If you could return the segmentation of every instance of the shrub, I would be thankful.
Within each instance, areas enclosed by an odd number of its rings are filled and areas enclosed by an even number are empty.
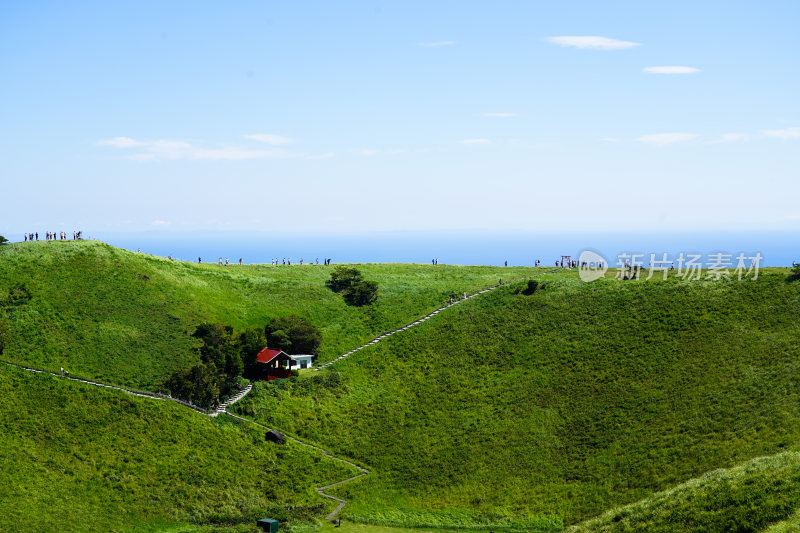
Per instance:
[[[328,287],[332,289],[335,292],[340,292],[346,290],[353,284],[362,280],[362,275],[357,269],[343,266],[337,266],[331,274],[331,278],[327,283]]]
[[[1,235],[0,236],[0,246],[9,242],[8,239]]]
[[[236,340],[236,346],[241,357],[243,365],[243,373],[247,376],[253,376],[257,371],[257,354],[268,344],[263,330],[254,328],[249,328],[241,332]]]
[[[343,292],[343,298],[348,305],[359,306],[368,305],[372,303],[377,299],[378,287],[376,282],[363,280],[351,284],[350,287]]]
[[[218,379],[213,368],[201,363],[193,366],[187,369],[177,370],[170,375],[165,384],[170,391],[172,395],[204,407],[210,407],[214,401],[219,397],[220,392]]]
[[[788,281],[796,281],[800,280],[800,262],[799,262],[791,269],[790,274],[788,278]]]
[[[531,295],[535,293],[539,287],[539,284],[537,280],[529,280],[527,284],[527,288],[521,292],[527,295]]]
[[[271,320],[265,327],[265,332],[267,343],[270,347],[277,348],[294,353],[317,354],[322,340],[322,333],[315,327],[300,317],[292,315]]]

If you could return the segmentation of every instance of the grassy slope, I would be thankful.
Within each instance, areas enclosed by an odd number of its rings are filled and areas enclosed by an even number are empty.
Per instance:
[[[785,271],[763,273],[758,282],[616,282],[608,280],[587,284],[563,276],[532,297],[505,288],[467,303],[334,366],[336,370],[267,388],[261,387],[239,407],[243,412],[306,436],[371,465],[376,474],[341,491],[354,501],[345,511],[352,519],[390,524],[463,524],[489,518],[509,521],[554,514],[570,524],[621,504],[632,502],[703,473],[776,451],[800,441],[800,319],[800,284],[785,284]]]
[[[498,277],[518,277],[531,273],[532,269],[516,268],[403,265],[358,265],[367,278],[379,282],[381,296],[375,305],[358,309],[344,304],[341,297],[324,287],[332,268],[312,265],[285,267],[262,265],[221,267],[214,264],[195,265],[129,252],[94,242],[34,242],[0,246],[0,301],[12,287],[23,285],[32,293],[32,300],[24,306],[0,308],[0,319],[8,320],[15,335],[2,357],[7,360],[57,371],[62,365],[74,374],[115,383],[151,389],[175,368],[188,366],[194,359],[190,334],[201,321],[216,321],[238,327],[263,326],[269,318],[293,313],[306,317],[324,333],[320,360],[330,359],[368,340],[375,335],[408,322],[440,305],[451,292],[470,292],[497,283]]]
[[[171,522],[247,523],[253,529],[255,518],[266,516],[301,519],[330,510],[333,504],[317,495],[313,487],[352,475],[353,469],[300,446],[290,444],[280,447],[264,441],[264,432],[224,417],[212,420],[171,402],[143,399],[42,374],[33,374],[1,365],[0,378],[0,530],[5,531],[152,531],[166,529]],[[285,512],[286,505],[297,506],[292,513]]]
[[[612,510],[569,529],[569,533],[613,533],[624,532],[669,533],[673,531],[744,532],[766,531],[772,533],[798,531],[800,514],[792,513],[793,509],[800,508],[800,453],[793,451],[755,459],[733,468],[714,471],[670,489],[653,495],[642,501]]]

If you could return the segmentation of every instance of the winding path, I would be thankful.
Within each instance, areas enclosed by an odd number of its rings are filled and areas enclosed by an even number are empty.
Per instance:
[[[240,400],[252,390],[253,386],[252,381],[241,391],[221,404],[215,410],[208,410],[185,401],[165,395],[143,392],[81,378],[67,374],[62,374],[2,361],[5,365],[31,372],[46,374],[75,381],[94,386],[116,390],[136,396],[157,400],[170,400],[190,408],[212,418],[225,414],[233,418],[259,426],[267,430],[273,429],[250,419],[242,417],[227,411],[228,407]],[[494,290],[500,287],[526,278],[517,278],[471,294],[438,308],[421,318],[402,327],[383,334],[364,344],[314,369],[316,372],[324,369],[364,348],[373,345],[390,336],[407,330],[426,321],[441,312],[453,306],[480,295]],[[290,436],[285,435],[286,439],[298,444],[318,451],[329,458],[349,465],[360,471],[360,474],[315,489],[320,495],[338,503],[337,507],[326,516],[326,520],[334,519],[348,501],[328,494],[326,490],[360,478],[369,474],[370,470],[350,461],[333,455],[325,449]]]
[[[360,471],[361,473],[343,480],[317,488],[316,491],[321,495],[338,503],[338,505],[326,518],[326,520],[333,519],[346,504],[346,500],[327,494],[325,490],[360,478],[370,473],[370,470],[359,465],[353,462],[333,455],[326,450],[318,446],[303,441],[291,436],[283,434],[285,438],[295,443],[318,451],[329,458],[346,464]],[[274,429],[254,421],[226,411],[224,412],[229,416],[253,424],[269,431]]]

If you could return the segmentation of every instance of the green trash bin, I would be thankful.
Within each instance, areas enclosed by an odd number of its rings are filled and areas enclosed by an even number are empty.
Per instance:
[[[270,533],[278,533],[279,524],[278,520],[264,518],[257,520],[257,525],[264,531]]]

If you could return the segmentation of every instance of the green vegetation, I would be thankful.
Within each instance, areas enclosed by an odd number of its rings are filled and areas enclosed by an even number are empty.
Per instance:
[[[343,487],[338,493],[351,501],[343,515],[360,522],[437,527],[514,527],[579,522],[612,507],[637,501],[703,473],[784,449],[800,441],[800,320],[800,285],[785,283],[785,269],[764,270],[755,282],[658,280],[617,282],[611,279],[582,284],[573,272],[545,275],[547,288],[532,297],[521,294],[526,284],[508,286],[460,305],[408,331],[355,354],[325,371],[257,389],[236,407],[242,413],[313,440],[372,466],[372,475]],[[772,518],[765,499],[753,502]]]
[[[256,518],[269,516],[292,521],[311,522],[333,509],[333,503],[317,495],[313,487],[351,476],[355,470],[305,447],[292,444],[280,446],[265,442],[263,429],[223,416],[212,420],[172,402],[144,399],[47,375],[30,373],[2,365],[0,371],[0,455],[2,459],[2,482],[0,486],[0,531],[39,532],[55,523],[63,531],[204,531],[203,523],[251,532]],[[170,524],[183,522],[189,526],[173,528]]]
[[[89,242],[33,242],[0,248],[0,338],[4,360],[135,387],[155,388],[173,374],[199,403],[236,386],[238,374],[253,371],[255,354],[266,344],[319,354],[322,362],[430,312],[453,296],[498,284],[496,279],[530,278],[460,304],[414,328],[360,351],[325,370],[258,385],[236,408],[241,414],[369,466],[372,474],[329,491],[351,501],[342,512],[363,531],[390,532],[393,525],[450,530],[557,531],[570,524],[577,531],[763,530],[790,531],[800,525],[800,359],[800,284],[787,282],[787,269],[762,269],[758,281],[602,280],[586,284],[570,271],[549,272],[544,269],[402,265],[359,265],[347,268],[378,283],[382,296],[370,305],[352,306],[330,288],[332,269],[319,265],[222,267],[174,262]],[[265,443],[264,430],[225,416],[212,420],[170,402],[149,400],[5,367],[0,368],[0,452],[5,470],[0,495],[0,529],[39,530],[42,520],[74,530],[169,531],[253,531],[252,520],[261,515],[287,519],[296,531],[319,531],[317,520],[334,506],[312,487],[351,476],[351,469],[306,448]]]
[[[758,458],[731,469],[714,471],[664,492],[657,493],[640,502],[612,510],[569,529],[569,533],[597,532],[606,533],[626,532],[665,533],[676,531],[698,531],[723,533],[732,531],[747,532],[764,531],[767,526],[774,523],[767,531],[771,533],[797,531],[799,515],[792,510],[800,508],[800,452],[786,452],[774,456]]]
[[[322,340],[322,335],[321,331],[301,318],[292,315],[271,320],[264,329],[270,347],[280,349],[292,354],[317,354]]]
[[[363,279],[361,272],[355,268],[341,266],[335,268],[327,285],[335,292],[342,292],[343,298],[348,305],[357,306],[362,306],[372,304],[377,300],[378,294],[378,286],[376,282]]]
[[[530,275],[533,269],[515,268],[408,265],[358,265],[358,269],[381,286],[381,298],[370,306],[352,307],[325,286],[332,268],[319,265],[281,266],[260,265],[223,267],[213,264],[197,265],[129,252],[91,241],[65,242],[53,241],[9,244],[0,248],[0,318],[10,325],[12,337],[2,356],[8,361],[56,371],[63,367],[75,375],[117,384],[155,390],[173,371],[185,369],[201,362],[195,349],[201,343],[191,335],[200,323],[227,324],[240,333],[249,328],[262,330],[269,320],[294,314],[322,331],[323,340],[319,347],[319,361],[326,361],[370,340],[376,335],[408,323],[440,306],[450,293],[473,292],[496,283],[499,271],[506,277]],[[8,294],[23,287],[31,297],[25,301],[11,301]]]
[[[1,246],[9,242],[7,238],[1,235],[0,236],[0,246]]]
[[[790,272],[790,274],[788,280],[791,281],[796,281],[800,280],[800,263],[798,263],[798,264],[794,266]]]

